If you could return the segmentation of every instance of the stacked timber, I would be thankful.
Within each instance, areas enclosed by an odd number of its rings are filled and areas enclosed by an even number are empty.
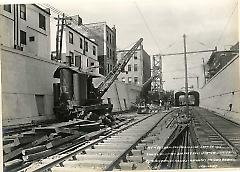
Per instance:
[[[41,127],[42,126],[34,127],[31,131],[27,131],[20,134],[8,135],[3,137],[3,151],[4,155],[3,160],[5,169],[8,170],[20,165],[26,162],[31,162],[31,161],[47,157],[79,143],[83,142],[89,139],[89,136],[86,137],[85,135],[90,132],[94,133],[94,132],[98,131],[98,135],[101,130],[101,124],[93,121],[83,120],[75,120],[73,121],[63,122]]]
[[[68,151],[74,149],[77,145],[86,143],[89,140],[108,134],[111,130],[111,128],[117,128],[131,121],[121,118],[117,118],[115,121],[115,125],[110,128],[104,126],[99,123],[94,121],[84,120],[79,119],[71,121],[58,123],[47,126],[41,126],[33,127],[30,131],[26,131],[19,134],[9,135],[5,135],[3,139],[3,151],[4,155],[3,158],[5,171],[13,169],[15,170],[23,166],[31,164],[33,161],[45,158],[63,151],[67,152]]]

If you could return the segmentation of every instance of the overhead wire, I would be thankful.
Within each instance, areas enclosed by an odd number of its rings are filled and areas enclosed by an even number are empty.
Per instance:
[[[65,17],[69,17],[69,18],[73,23],[74,24],[78,25],[76,24],[79,22],[75,19],[71,17],[71,16],[64,12],[48,4],[36,4],[38,5],[45,8],[48,8],[53,12],[58,15],[63,16],[63,13]],[[79,25],[87,32],[89,32],[100,39],[101,40],[106,43],[107,43],[107,41],[94,31],[85,25],[83,24]],[[117,47],[116,45],[116,50],[121,50]],[[56,18],[52,17],[50,18],[54,19]]]
[[[232,18],[232,17],[236,10],[238,6],[238,0],[236,0],[236,2],[233,7],[233,9],[227,20],[226,24],[224,26],[223,30],[220,34],[219,38],[217,40],[217,44],[216,44],[217,46],[222,39],[226,29],[228,25]]]
[[[136,1],[134,1],[136,7],[140,15],[141,16],[145,26],[149,32],[152,38],[153,39],[158,50],[160,52],[159,44],[158,44],[157,40],[156,40],[154,35],[149,26],[143,14],[138,5]]]
[[[186,69],[183,68],[181,69],[172,70],[161,72],[164,73],[174,73],[179,71],[183,71]],[[197,66],[188,67],[188,69],[195,69],[203,67],[199,65]]]
[[[205,47],[209,48],[210,46],[203,42],[196,39],[191,36],[189,36],[187,37],[191,39],[189,40],[192,40],[201,45]]]

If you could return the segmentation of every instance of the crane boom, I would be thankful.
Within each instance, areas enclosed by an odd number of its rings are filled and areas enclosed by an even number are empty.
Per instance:
[[[98,93],[99,93],[98,98],[101,98],[112,84],[116,79],[121,72],[127,64],[134,53],[140,45],[142,43],[143,39],[144,38],[140,38],[130,50],[121,58],[117,64],[117,65],[114,66],[113,70],[109,72],[109,73],[101,84],[97,87]]]
[[[142,89],[146,87],[150,82],[158,76],[159,75],[154,75],[152,76],[145,82],[144,83],[142,86]]]

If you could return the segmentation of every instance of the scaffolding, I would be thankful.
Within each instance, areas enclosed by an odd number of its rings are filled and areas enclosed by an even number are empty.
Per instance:
[[[162,59],[161,55],[153,55],[153,61],[152,65],[153,63],[152,70],[152,76],[155,76],[153,80],[152,81],[151,91],[154,92],[158,92],[159,94],[164,91],[163,90],[162,71]]]

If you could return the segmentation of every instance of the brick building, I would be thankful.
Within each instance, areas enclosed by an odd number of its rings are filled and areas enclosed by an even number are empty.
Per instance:
[[[139,49],[137,49],[133,56],[128,63],[125,68],[125,71],[119,75],[118,80],[119,80],[126,83],[132,83],[140,86],[146,82],[151,76],[151,68],[150,57],[147,53],[143,48],[143,45],[141,45]],[[124,56],[127,52],[129,50],[119,50],[121,51],[117,51],[117,58],[119,59]]]
[[[100,68],[99,69],[99,73],[106,76],[113,68],[115,65],[117,60],[116,57],[116,31],[115,27],[111,28],[105,23],[107,22],[100,22],[96,23],[84,24],[89,30],[88,29],[87,34],[90,39],[94,39],[95,41],[98,45],[98,59]]]

